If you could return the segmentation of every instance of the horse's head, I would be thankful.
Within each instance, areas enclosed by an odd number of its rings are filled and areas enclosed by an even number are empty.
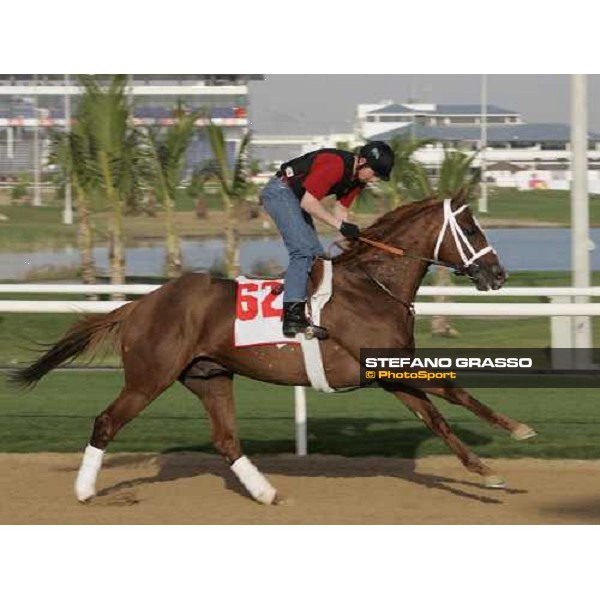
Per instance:
[[[499,261],[497,254],[488,241],[477,220],[472,214],[469,207],[464,201],[464,197],[460,196],[452,200],[448,199],[441,202],[441,225],[434,252],[434,258],[457,265],[459,273],[467,275],[474,283],[477,289],[483,291],[500,289],[506,280],[506,273]]]

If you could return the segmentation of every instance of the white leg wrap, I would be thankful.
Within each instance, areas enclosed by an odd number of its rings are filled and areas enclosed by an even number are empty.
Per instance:
[[[95,486],[97,477],[101,467],[104,451],[88,445],[85,450],[82,462],[75,483],[75,493],[77,498],[81,503],[86,501],[95,495]]]
[[[231,465],[232,470],[254,499],[263,504],[268,505],[272,504],[276,495],[276,491],[262,474],[250,460],[246,456],[242,456]]]

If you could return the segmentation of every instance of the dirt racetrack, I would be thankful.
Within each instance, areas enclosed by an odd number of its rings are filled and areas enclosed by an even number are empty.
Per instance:
[[[489,490],[482,487],[476,477],[466,473],[453,457],[434,457],[417,460],[386,458],[352,458],[318,455],[301,458],[289,455],[253,457],[254,461],[287,499],[284,505],[265,508],[249,499],[221,459],[213,454],[108,454],[99,481],[99,496],[87,505],[79,505],[71,492],[80,454],[0,454],[0,524],[542,524],[600,524],[600,461],[517,459],[487,460],[508,482],[507,490]]]

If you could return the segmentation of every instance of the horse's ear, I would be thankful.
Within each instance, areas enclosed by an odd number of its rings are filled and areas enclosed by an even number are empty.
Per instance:
[[[456,210],[465,204],[467,200],[467,191],[465,187],[462,187],[458,192],[453,198],[451,204],[452,210]]]

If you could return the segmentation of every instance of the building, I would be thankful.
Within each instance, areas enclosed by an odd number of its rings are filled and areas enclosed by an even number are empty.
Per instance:
[[[0,175],[14,174],[33,170],[38,156],[41,164],[47,151],[48,129],[53,128],[64,129],[67,122],[67,115],[76,113],[81,90],[74,75],[0,75],[0,132],[4,133],[0,142]],[[162,126],[167,127],[173,123],[173,110],[179,100],[190,110],[202,109],[208,112],[212,120],[225,128],[229,154],[233,155],[236,146],[248,129],[248,107],[249,103],[248,84],[249,80],[264,80],[264,75],[145,75],[129,75],[131,101],[135,124],[142,126]],[[189,168],[211,157],[209,144],[202,130],[203,121],[198,121],[199,128],[188,154],[187,160]]]
[[[324,135],[303,135],[255,136],[253,151],[262,160],[263,164],[272,166],[290,158],[321,147],[354,147],[370,140],[388,141],[395,137],[411,137],[432,142],[415,154],[415,158],[434,170],[443,161],[445,149],[455,148],[468,152],[479,152],[474,164],[479,164],[480,156],[483,118],[481,105],[410,103],[403,104],[390,101],[383,101],[375,104],[361,104],[356,108],[354,132]],[[543,166],[547,178],[549,172],[556,171],[558,179],[565,179],[564,171],[569,168],[570,154],[570,127],[564,124],[527,124],[519,112],[489,104],[486,108],[487,135],[486,158],[488,163],[506,163],[511,166],[500,173],[499,180],[514,183],[515,173]],[[600,136],[590,132],[589,161],[600,160]],[[496,177],[491,171],[489,177]]]
[[[355,122],[355,135],[360,138],[367,139],[394,131],[412,128],[416,126],[439,128],[480,127],[482,119],[481,105],[454,105],[423,103],[413,103],[401,104],[390,101],[384,101],[377,104],[364,104],[357,107]],[[487,108],[487,122],[489,126],[496,125],[502,126],[523,124],[522,116],[517,112],[490,105]]]
[[[520,113],[488,104],[486,118],[487,143],[485,148],[486,170],[486,180],[497,185],[528,189],[532,188],[567,189],[570,184],[570,170],[571,150],[569,125],[556,123],[525,123]],[[356,113],[355,134],[372,141],[388,141],[399,136],[432,141],[415,154],[415,158],[432,169],[440,165],[447,149],[455,148],[468,152],[478,152],[473,165],[481,165],[483,109],[478,105],[399,104],[391,102],[383,102],[375,105],[359,105]],[[600,135],[590,132],[588,136],[588,151],[590,192],[600,193]]]

